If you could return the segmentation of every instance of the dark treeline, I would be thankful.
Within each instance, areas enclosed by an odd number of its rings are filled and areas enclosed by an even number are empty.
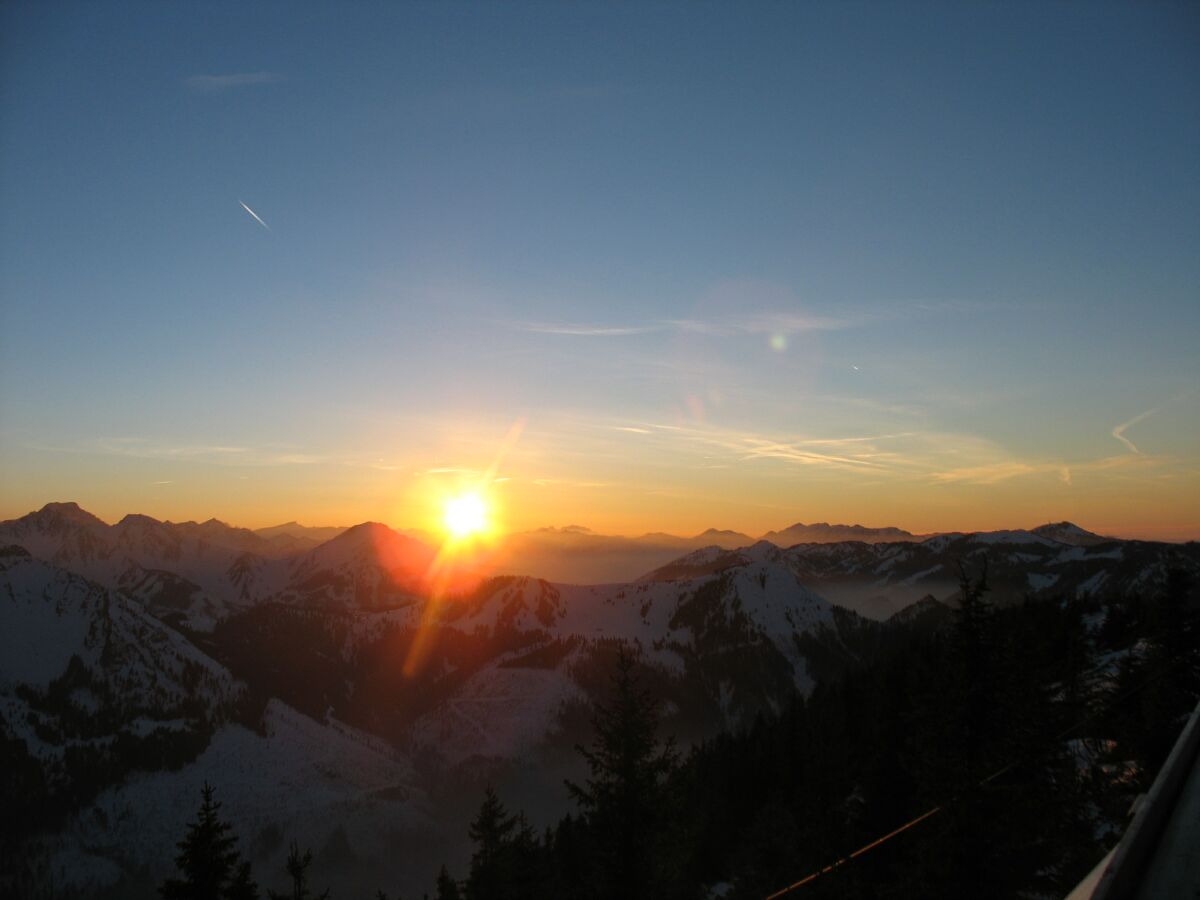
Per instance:
[[[1181,576],[1172,573],[1159,596],[1107,602],[1068,598],[997,608],[988,601],[985,571],[962,577],[960,605],[954,610],[932,603],[877,643],[869,657],[741,732],[723,734],[683,755],[658,733],[659,701],[645,688],[647,672],[627,647],[615,647],[609,697],[594,710],[592,743],[580,748],[589,776],[563,789],[574,810],[540,833],[489,788],[468,833],[474,848],[469,870],[457,878],[443,867],[430,895],[440,900],[538,900],[542,898],[765,898],[932,810],[938,810],[902,833],[796,889],[789,897],[886,898],[1064,896],[1119,837],[1131,799],[1148,788],[1200,694],[1200,673],[1194,592]],[[178,875],[161,885],[163,898],[255,898],[260,894],[207,787],[199,815],[179,846]],[[287,866],[294,899],[316,896],[309,888],[311,855],[293,845]]]
[[[594,744],[582,751],[592,774],[584,785],[566,785],[577,810],[540,835],[489,790],[470,833],[475,849],[469,872],[458,883],[444,872],[437,885],[438,900],[506,900],[518,898],[765,897],[810,875],[933,808],[940,810],[889,841],[795,890],[794,897],[885,898],[1063,896],[1118,838],[1131,798],[1148,788],[1200,693],[1194,601],[1182,577],[1172,574],[1162,595],[1107,603],[1070,599],[997,608],[987,601],[986,570],[962,579],[961,602],[940,628],[908,627],[903,638],[882,643],[873,657],[746,730],[705,742],[683,760],[655,735],[655,700],[640,688],[636,663],[622,652],[618,661],[610,701],[596,711]]]

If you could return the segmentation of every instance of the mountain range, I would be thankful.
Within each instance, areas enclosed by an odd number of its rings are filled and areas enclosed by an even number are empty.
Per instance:
[[[606,538],[577,527],[526,533],[522,558],[603,556],[615,540],[673,551],[618,583],[574,584],[526,573],[494,575],[495,560],[443,566],[433,545],[375,522],[318,533],[293,524],[256,532],[213,521],[174,524],[132,514],[112,525],[67,502],[0,524],[0,698],[8,769],[33,773],[28,803],[43,815],[42,853],[60,886],[109,885],[162,876],[202,780],[225,786],[258,862],[282,867],[285,833],[318,848],[344,887],[387,868],[397,839],[412,851],[414,884],[430,884],[429,858],[456,863],[452,842],[484,782],[502,783],[536,820],[538,804],[579,763],[572,747],[588,738],[590,709],[605,692],[617,646],[636,647],[643,679],[664,702],[664,728],[686,743],[745,724],[850,665],[886,636],[903,629],[936,628],[950,616],[961,576],[985,572],[995,602],[1071,596],[1095,600],[1101,620],[1105,598],[1157,590],[1172,568],[1200,575],[1200,546],[1113,540],[1064,522],[1025,530],[920,537],[893,529],[801,524],[773,533],[780,543],[712,530],[692,538]],[[854,540],[820,540],[847,532]],[[787,544],[797,534],[819,539]]]

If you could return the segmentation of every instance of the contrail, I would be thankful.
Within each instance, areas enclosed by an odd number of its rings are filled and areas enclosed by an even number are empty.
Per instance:
[[[269,227],[258,214],[243,202],[239,201],[240,204],[245,211],[250,215],[261,225],[267,230],[270,231]]]
[[[1125,422],[1114,427],[1111,433],[1113,437],[1125,444],[1133,453],[1138,454],[1142,452],[1124,434],[1126,430],[1157,412],[1159,408],[1155,408],[1140,414]]]

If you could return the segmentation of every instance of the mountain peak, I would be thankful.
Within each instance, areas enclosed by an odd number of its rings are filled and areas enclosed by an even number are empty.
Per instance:
[[[150,515],[130,513],[126,515],[117,523],[117,527],[145,526],[154,526],[164,524]]]
[[[414,548],[428,549],[424,543],[412,537],[402,534],[385,524],[377,522],[364,522],[347,529],[323,544],[315,548],[313,552],[319,552],[324,548],[348,548],[367,547],[377,554],[384,554],[400,552],[411,552]]]
[[[1103,536],[1089,531],[1069,521],[1064,520],[1056,523],[1047,523],[1030,530],[1033,534],[1062,543],[1077,546],[1091,546],[1112,541],[1116,539]]]
[[[697,535],[697,538],[716,537],[731,537],[746,538],[750,540],[749,536],[731,529],[720,529],[711,527]]]
[[[51,502],[46,504],[38,511],[27,516],[37,519],[64,522],[85,525],[106,525],[103,521],[93,514],[83,509],[75,501]]]
[[[390,527],[382,523],[371,521],[366,521],[350,527],[332,539],[329,543],[338,542],[353,542],[368,539],[375,539],[382,536],[396,534]]]

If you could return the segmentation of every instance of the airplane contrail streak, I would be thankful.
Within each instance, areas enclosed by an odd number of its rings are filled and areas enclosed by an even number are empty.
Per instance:
[[[239,201],[239,203],[245,211],[255,219],[264,228],[269,231],[272,230],[258,214],[242,201]]]
[[[1125,431],[1158,411],[1158,408],[1154,408],[1138,415],[1129,420],[1114,427],[1111,433],[1113,437],[1125,444],[1133,453],[1138,454],[1142,452],[1125,435]]]

